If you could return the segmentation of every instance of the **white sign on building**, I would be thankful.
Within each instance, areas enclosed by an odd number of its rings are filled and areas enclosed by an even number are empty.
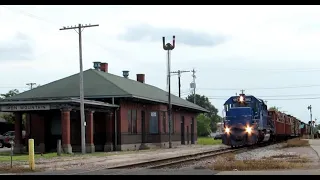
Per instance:
[[[1,106],[1,111],[6,112],[23,111],[31,111],[46,110],[50,110],[50,105],[45,105],[46,104],[42,105],[17,105],[5,106]]]

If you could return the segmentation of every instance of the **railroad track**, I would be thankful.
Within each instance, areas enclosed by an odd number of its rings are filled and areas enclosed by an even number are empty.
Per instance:
[[[141,168],[156,169],[175,165],[188,162],[207,158],[212,157],[223,154],[240,151],[241,150],[246,149],[246,147],[242,147],[235,149],[227,148],[215,150],[207,151],[191,154],[180,156],[150,161],[132,164],[113,167],[107,168],[110,169],[122,169]]]
[[[155,169],[166,168],[179,165],[182,164],[192,163],[192,162],[201,160],[214,157],[218,155],[220,155],[230,153],[239,152],[247,150],[251,150],[278,143],[280,142],[274,142],[272,143],[265,143],[256,145],[249,147],[229,148],[225,148],[221,149],[202,152],[191,154],[174,157],[167,158],[163,159],[159,159],[150,161],[131,164],[126,165],[122,165],[108,168],[109,169],[127,169],[142,168]]]

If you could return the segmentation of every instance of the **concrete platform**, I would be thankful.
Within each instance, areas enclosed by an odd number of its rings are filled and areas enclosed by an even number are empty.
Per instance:
[[[320,139],[309,139],[309,143],[311,147],[311,149],[312,147],[317,154],[320,161]]]

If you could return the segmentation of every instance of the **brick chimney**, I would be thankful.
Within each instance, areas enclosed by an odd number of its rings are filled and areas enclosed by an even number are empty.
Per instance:
[[[100,70],[104,72],[107,72],[108,74],[108,63],[101,63],[100,66]]]
[[[139,74],[135,75],[137,76],[137,81],[143,83],[145,83],[145,74]]]

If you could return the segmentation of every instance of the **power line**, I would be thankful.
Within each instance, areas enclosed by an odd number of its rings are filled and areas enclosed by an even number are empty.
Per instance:
[[[61,26],[57,23],[44,18],[38,16],[28,12],[24,11],[23,11],[20,9],[19,9],[8,7],[4,5],[0,5],[1,6],[13,12],[16,12],[34,19],[45,22],[48,24],[56,26]],[[92,39],[86,39],[87,42],[88,40],[88,42],[97,46],[98,46],[105,51],[109,52],[108,49],[116,50],[120,50],[119,49],[115,49],[115,47],[114,46],[110,46],[102,45],[101,44],[91,40]],[[25,58],[26,57],[20,56],[21,57]]]
[[[237,69],[224,68],[220,67],[222,68],[216,68],[210,69],[210,71],[214,70],[215,71],[227,71],[225,70],[232,71],[245,71],[249,72],[256,71],[262,72],[260,71],[271,72],[287,72],[285,73],[290,72],[319,72],[320,70],[319,68],[312,68],[308,69],[310,68],[300,69],[260,69],[256,68],[248,69],[243,69],[235,68]]]
[[[303,85],[291,86],[275,87],[262,87],[258,88],[260,87],[254,88],[243,88],[246,90],[257,90],[274,89],[290,89],[303,88],[316,87],[320,87],[319,83],[314,85]],[[206,90],[223,91],[237,91],[240,89],[238,88],[199,88],[197,89]]]
[[[271,99],[267,98],[262,100],[272,101],[271,100],[275,101],[279,100],[280,101],[284,100],[282,101],[289,100],[307,100],[307,99],[309,100],[320,99],[320,96],[316,97],[311,97],[295,98],[285,98],[275,99]],[[208,99],[222,100],[226,100],[232,96],[224,98],[220,97],[222,98],[208,97]]]
[[[320,96],[320,94],[297,94],[293,95],[253,95],[251,96],[262,97],[290,97],[305,96],[313,96],[315,97]],[[208,96],[214,98],[218,98],[231,97],[228,95],[224,95],[226,96]],[[247,96],[250,95],[252,94],[247,94]]]

